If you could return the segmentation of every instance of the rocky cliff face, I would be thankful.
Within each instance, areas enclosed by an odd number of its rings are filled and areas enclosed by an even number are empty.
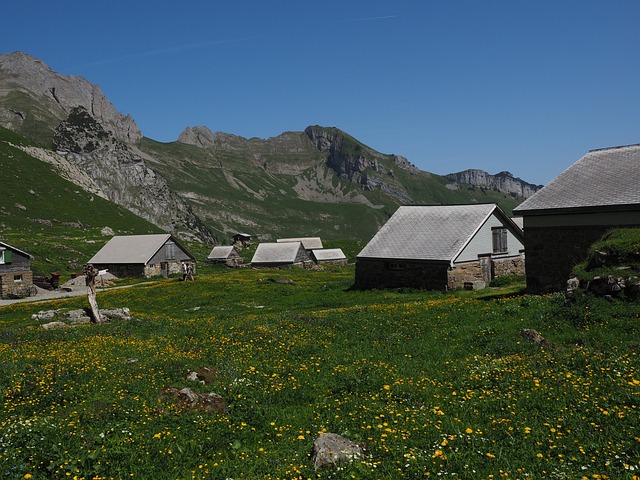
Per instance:
[[[509,172],[501,172],[493,176],[482,170],[470,169],[462,172],[447,174],[446,178],[452,182],[472,185],[483,188],[491,189],[515,196],[527,198],[542,188],[542,185],[534,185],[515,177]]]
[[[341,177],[359,185],[365,190],[374,190],[379,189],[398,199],[401,203],[410,204],[415,203],[401,188],[382,179],[383,174],[393,178],[393,171],[385,168],[380,161],[383,155],[371,150],[336,128],[327,128],[316,126],[309,126],[304,131],[318,150],[328,153],[327,165]],[[396,166],[411,172],[419,170],[405,158],[397,155],[393,158]],[[381,175],[374,175],[375,171]]]
[[[20,131],[27,126],[32,129],[53,130],[59,122],[67,118],[73,108],[81,106],[97,120],[119,140],[129,142],[136,142],[142,137],[141,133],[133,119],[118,112],[101,91],[99,87],[78,76],[67,76],[55,72],[41,61],[21,52],[0,55],[0,125],[15,131]]]
[[[68,118],[59,125],[54,134],[53,142],[58,154],[65,156],[66,160],[87,173],[109,200],[126,208],[157,225],[169,232],[173,232],[183,239],[202,241],[213,243],[215,239],[210,232],[194,214],[184,200],[171,191],[165,180],[146,165],[141,153],[134,147],[118,140],[113,132],[108,131],[82,107],[72,109]]]

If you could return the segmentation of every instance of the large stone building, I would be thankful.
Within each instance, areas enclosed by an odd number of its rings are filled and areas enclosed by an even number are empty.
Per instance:
[[[543,188],[514,209],[514,214],[524,218],[527,287],[529,292],[536,293],[563,290],[574,266],[586,258],[588,248],[608,230],[618,227],[640,227],[640,145],[591,150]]]
[[[475,285],[488,284],[492,278],[505,275],[523,273],[523,231],[494,203],[477,205],[429,206],[401,206],[357,256],[355,287],[361,289],[408,287],[435,290],[443,290],[463,287],[467,284]]]

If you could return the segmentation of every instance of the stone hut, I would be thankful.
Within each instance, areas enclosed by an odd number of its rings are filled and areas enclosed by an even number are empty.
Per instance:
[[[531,293],[539,293],[564,290],[572,268],[586,258],[589,247],[609,229],[623,227],[640,227],[640,144],[590,151],[540,190],[514,209],[514,215],[522,216],[525,234],[527,290]]]
[[[88,262],[100,270],[107,269],[112,274],[118,277],[146,277],[161,276],[166,277],[171,274],[183,272],[183,264],[191,265],[191,271],[195,273],[195,258],[176,238],[169,234],[150,234],[143,235],[113,236]]]
[[[33,275],[30,266],[30,262],[33,258],[31,255],[23,251],[4,242],[0,242],[0,297],[15,296],[21,297],[28,296],[33,285]]]
[[[495,203],[474,205],[426,206],[401,206],[357,256],[355,287],[361,289],[390,288],[414,288],[434,290],[444,290],[464,287],[469,284],[475,287],[486,285],[495,277],[523,273],[523,233]]]

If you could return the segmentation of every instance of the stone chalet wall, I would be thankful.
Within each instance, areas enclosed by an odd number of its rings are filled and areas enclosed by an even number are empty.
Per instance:
[[[5,297],[11,295],[25,295],[33,284],[33,275],[31,270],[17,270],[13,271],[0,273],[0,297]],[[15,281],[15,276],[19,275],[22,276],[22,280],[18,282]]]
[[[540,293],[565,290],[572,268],[586,258],[589,247],[611,228],[608,226],[553,227],[545,228],[526,227],[525,241],[527,289],[529,293]]]
[[[462,288],[466,282],[480,281],[484,280],[481,266],[479,261],[475,261],[456,264],[448,273],[448,289]],[[491,258],[491,278],[495,278],[508,275],[524,275],[524,262],[521,256],[516,257],[496,258]]]
[[[400,288],[412,288],[432,290],[446,290],[448,283],[447,273],[449,266],[448,262],[430,262],[415,260],[389,260],[370,258],[358,258],[356,263],[355,288],[364,290],[369,289]]]
[[[525,275],[525,263],[522,256],[518,256],[516,257],[500,258],[492,259],[492,277],[495,278],[510,275]]]

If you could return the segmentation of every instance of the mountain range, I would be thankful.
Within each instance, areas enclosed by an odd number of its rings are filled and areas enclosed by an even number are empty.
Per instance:
[[[504,171],[494,175],[474,169],[442,176],[421,170],[401,155],[380,153],[335,127],[310,126],[301,131],[284,133],[268,139],[246,138],[227,133],[213,132],[206,126],[187,126],[175,142],[159,142],[144,136],[132,117],[119,113],[98,87],[81,77],[58,74],[40,60],[21,52],[0,55],[0,125],[25,138],[18,146],[24,153],[52,166],[56,173],[85,191],[119,205],[166,231],[171,231],[183,239],[211,244],[226,243],[237,232],[250,233],[260,240],[297,236],[320,236],[327,239],[368,240],[400,205],[422,204],[498,203],[508,212],[541,187],[526,182]]]

